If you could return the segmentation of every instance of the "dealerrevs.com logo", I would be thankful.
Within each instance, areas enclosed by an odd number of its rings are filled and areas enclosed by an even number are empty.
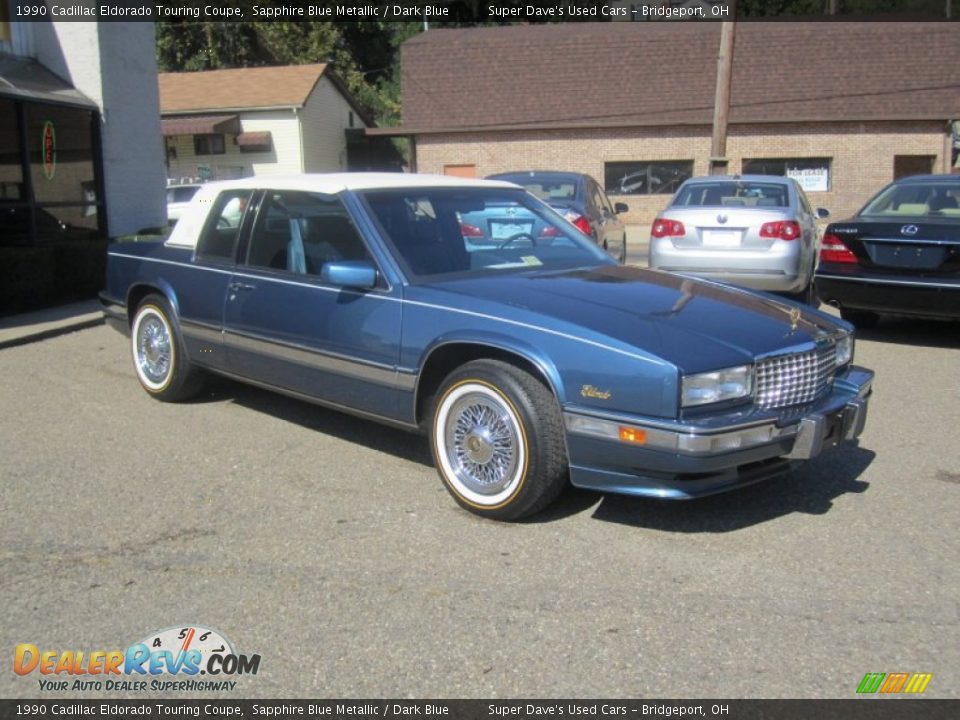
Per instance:
[[[14,654],[14,672],[21,676],[40,675],[37,679],[40,691],[112,691],[119,692],[233,690],[238,683],[231,677],[257,674],[261,658],[259,654],[237,654],[229,640],[215,630],[198,626],[180,626],[158,631],[122,650],[50,650],[31,643],[17,644]]]

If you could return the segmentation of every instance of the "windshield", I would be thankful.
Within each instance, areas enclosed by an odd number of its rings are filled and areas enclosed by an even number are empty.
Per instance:
[[[365,192],[361,194],[406,272],[413,279],[451,275],[462,276],[538,270],[559,270],[616,263],[572,225],[550,209],[520,190],[476,187],[472,188],[414,188]]]
[[[933,183],[920,183],[894,184],[883,190],[860,211],[859,215],[868,215],[894,217],[903,216],[960,217],[960,180],[955,184]]]
[[[718,182],[701,182],[685,185],[679,192],[670,206],[674,207],[788,207],[787,187],[783,184],[739,181],[720,181]]]

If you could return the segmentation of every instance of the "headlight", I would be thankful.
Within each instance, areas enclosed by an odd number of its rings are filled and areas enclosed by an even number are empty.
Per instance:
[[[723,370],[686,376],[682,377],[682,387],[681,406],[688,407],[721,402],[749,396],[752,390],[753,367],[748,365]]]
[[[837,337],[835,345],[836,351],[836,366],[840,367],[850,362],[853,356],[854,340],[852,334],[848,333]]]

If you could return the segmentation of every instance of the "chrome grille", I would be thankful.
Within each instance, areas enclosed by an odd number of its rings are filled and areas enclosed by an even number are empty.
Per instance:
[[[834,342],[826,342],[812,350],[767,358],[756,363],[756,404],[763,408],[780,408],[812,402],[822,396],[829,388],[835,374],[836,350]]]

